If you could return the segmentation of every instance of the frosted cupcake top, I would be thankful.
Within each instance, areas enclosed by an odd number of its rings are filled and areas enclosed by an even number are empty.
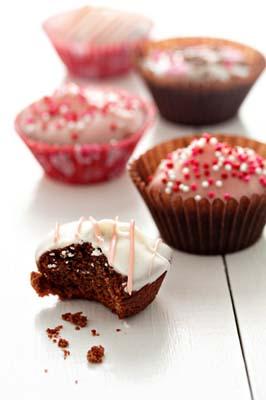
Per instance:
[[[125,42],[132,42],[141,39],[147,35],[150,30],[152,24],[150,20],[143,16],[107,8],[101,7],[96,7],[87,6],[74,10],[51,18],[46,21],[45,28],[56,35],[58,39],[67,40],[75,43],[95,45],[101,45]]]
[[[235,78],[246,78],[249,74],[250,68],[244,54],[241,50],[228,45],[214,45],[200,44],[198,45],[189,45],[185,47],[175,47],[164,49],[151,49],[143,60],[143,66],[154,74],[159,77],[169,76],[178,79],[180,78],[195,81],[205,80],[212,81],[226,81]]]
[[[129,223],[118,221],[118,217],[114,220],[108,219],[97,221],[90,216],[87,220],[83,217],[78,221],[61,225],[57,224],[54,230],[48,234],[46,238],[40,244],[36,252],[36,263],[44,253],[49,252],[50,262],[47,268],[56,269],[56,259],[55,261],[53,250],[58,249],[62,249],[61,256],[68,263],[75,255],[75,247],[64,250],[65,247],[80,243],[87,242],[91,243],[94,248],[92,255],[96,257],[105,254],[110,266],[117,272],[124,276],[128,277],[125,289],[130,295],[135,290],[139,290],[147,284],[153,282],[169,269],[172,250],[159,239],[155,240],[149,237],[136,227],[133,220]]]
[[[180,195],[183,199],[194,198],[197,202],[204,198],[211,200],[218,198],[225,200],[232,198],[239,200],[243,196],[251,197],[254,194],[262,195],[266,193],[266,161],[252,149],[238,146],[232,147],[225,142],[221,143],[214,137],[206,133],[198,139],[194,139],[188,147],[178,149],[168,155],[167,159],[162,160],[153,177],[150,177],[149,189],[156,188],[170,195]]]
[[[134,134],[142,125],[144,121],[144,112],[142,102],[137,98],[112,89],[104,89],[93,87],[81,88],[73,84],[69,84],[55,92],[53,96],[47,96],[34,103],[28,107],[20,114],[18,122],[23,133],[34,140],[47,143],[62,145],[99,143],[108,143],[113,144]]]

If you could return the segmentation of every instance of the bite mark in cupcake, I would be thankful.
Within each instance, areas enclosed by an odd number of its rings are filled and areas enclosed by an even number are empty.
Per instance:
[[[61,299],[80,298],[98,301],[113,311],[121,318],[135,314],[145,308],[155,297],[170,265],[171,249],[160,241],[151,239],[138,229],[133,220],[129,223],[123,223],[116,220],[104,220],[98,221],[91,218],[60,226],[59,235],[57,230],[50,233],[40,246],[36,254],[36,260],[39,272],[33,272],[31,276],[32,285],[39,295],[57,294]]]

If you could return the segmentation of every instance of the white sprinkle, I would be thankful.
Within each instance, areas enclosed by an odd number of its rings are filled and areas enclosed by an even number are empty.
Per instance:
[[[205,180],[206,181],[202,181],[202,184],[201,184],[203,188],[208,188],[209,186],[209,182]]]
[[[248,167],[249,166],[245,163],[242,163],[240,166],[240,171],[242,172],[246,172]]]
[[[48,255],[53,256],[55,256],[55,254],[56,253],[52,252]]]
[[[76,124],[76,129],[79,130],[83,130],[85,127],[85,123],[84,125],[83,121],[78,121]]]
[[[188,167],[184,167],[182,170],[183,175],[184,174],[188,174],[190,171]]]
[[[224,166],[225,170],[230,171],[232,170],[232,166],[229,164],[227,164]]]
[[[203,148],[206,144],[206,139],[204,138],[200,138],[197,142],[197,146],[201,148]]]
[[[200,201],[202,197],[198,194],[197,195],[196,194],[194,198],[196,201]]]
[[[26,133],[33,133],[35,130],[35,124],[29,124],[25,126],[24,129]]]
[[[166,185],[167,185],[168,188],[172,188],[174,185],[175,184],[171,181],[168,181]]]
[[[185,185],[186,184],[183,184],[179,185],[179,188],[184,192],[189,192],[189,186]]]
[[[108,263],[103,264],[107,267],[108,265]]]
[[[166,187],[165,190],[165,191],[167,194],[171,194],[172,192],[171,188],[170,187]]]
[[[228,160],[232,162],[236,161],[235,160],[235,157],[233,155],[229,155],[231,156],[228,156]]]
[[[214,171],[219,171],[220,167],[216,164],[215,165],[214,164],[212,168],[213,170]]]
[[[68,127],[71,131],[72,130],[76,128],[76,123],[73,121],[69,121],[68,123]]]
[[[64,113],[68,112],[68,106],[63,104],[63,105],[60,106],[60,110],[59,108],[61,114],[66,114]]]
[[[74,257],[74,254],[70,252],[68,252],[67,255],[69,257]]]
[[[100,256],[102,254],[100,250],[98,249],[94,249],[92,253],[91,254],[91,255],[96,256]]]
[[[258,166],[255,170],[256,174],[258,174],[258,175],[262,174],[262,169],[259,167]]]
[[[263,175],[266,175],[266,169],[263,170]]]
[[[219,151],[215,151],[215,155],[217,158],[221,157],[222,153]]]
[[[211,145],[215,145],[219,142],[218,141],[215,137],[212,137],[209,142],[210,142]]]
[[[222,187],[223,186],[223,182],[221,180],[217,180],[215,183],[216,187]]]

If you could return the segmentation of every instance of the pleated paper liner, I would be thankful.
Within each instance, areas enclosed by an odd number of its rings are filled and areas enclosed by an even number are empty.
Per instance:
[[[122,174],[133,151],[141,138],[154,123],[156,111],[151,103],[143,100],[137,96],[116,89],[120,93],[124,93],[133,98],[137,98],[141,102],[144,115],[144,119],[142,125],[129,137],[121,140],[113,144],[109,143],[71,144],[67,145],[53,144],[37,141],[28,137],[24,132],[21,126],[20,121],[21,112],[16,118],[15,127],[17,132],[42,167],[46,175],[53,179],[66,183],[73,184],[86,184],[97,183],[107,181],[115,178]]]
[[[218,123],[233,117],[236,113],[253,85],[265,67],[265,60],[264,56],[254,49],[239,43],[221,39],[193,37],[195,38],[184,38],[168,39],[160,41],[149,42],[140,49],[136,58],[136,65],[139,72],[151,92],[161,114],[165,118],[173,122],[194,125],[202,125]],[[188,81],[181,77],[177,79],[169,76],[161,77],[156,76],[142,65],[143,60],[151,49],[156,49],[161,50],[174,48],[178,46],[182,46],[201,45],[201,44],[230,46],[241,50],[245,56],[250,67],[250,72],[248,76],[244,78],[225,81]]]
[[[144,200],[150,211],[164,241],[169,245],[179,250],[191,253],[210,255],[231,253],[245,248],[256,242],[261,235],[266,222],[266,195],[254,195],[250,198],[243,196],[239,201],[233,198],[226,201],[217,198],[212,201],[203,198],[198,202],[192,197],[184,201],[178,193],[170,194],[154,189],[148,189],[148,177],[154,174],[161,160],[165,158],[169,152],[188,146],[196,136],[191,136],[176,139],[162,143],[149,150],[136,160],[130,163],[129,168],[130,176]],[[232,146],[237,145],[254,149],[257,153],[266,159],[266,145],[248,138],[216,134],[217,140],[226,142]]]

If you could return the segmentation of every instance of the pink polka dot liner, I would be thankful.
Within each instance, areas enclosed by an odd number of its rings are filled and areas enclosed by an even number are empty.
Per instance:
[[[32,123],[32,118],[28,118],[26,126],[23,117],[28,110],[35,107],[38,102],[33,103],[20,112],[17,116],[15,122],[15,128],[20,137],[28,147],[44,170],[47,176],[53,179],[67,183],[74,184],[87,184],[105,181],[118,177],[124,170],[128,160],[142,136],[153,125],[155,118],[155,110],[153,106],[139,97],[117,89],[112,89],[114,93],[120,94],[129,101],[136,102],[140,105],[143,116],[141,123],[131,134],[124,138],[117,140],[104,143],[82,143],[75,139],[73,135],[69,137],[74,142],[65,144],[55,143],[50,143],[44,140],[39,140],[40,132],[35,132],[37,139],[29,134]],[[53,103],[49,104],[49,111],[47,117],[52,119],[57,111],[54,107]],[[70,123],[79,123],[71,118]],[[100,88],[104,91],[110,90],[110,88]]]
[[[204,136],[188,136],[162,143],[149,150],[136,160],[130,163],[129,170],[131,178],[149,209],[164,241],[171,246],[179,250],[191,253],[210,255],[231,253],[245,248],[256,242],[261,235],[266,222],[266,170],[255,164],[263,162],[266,158],[266,145],[257,141],[242,137],[218,134],[210,137],[208,134]],[[214,158],[211,165],[207,165],[204,155],[204,148],[196,146],[198,142],[202,146],[206,142],[206,152],[213,145],[215,149]],[[231,159],[236,158],[232,165],[215,147],[220,146]],[[250,150],[250,159],[244,154],[239,153],[240,148]],[[241,158],[239,167],[237,158]],[[176,157],[173,162],[172,155]],[[184,154],[180,149],[185,149]],[[229,179],[231,183],[229,189]]]

